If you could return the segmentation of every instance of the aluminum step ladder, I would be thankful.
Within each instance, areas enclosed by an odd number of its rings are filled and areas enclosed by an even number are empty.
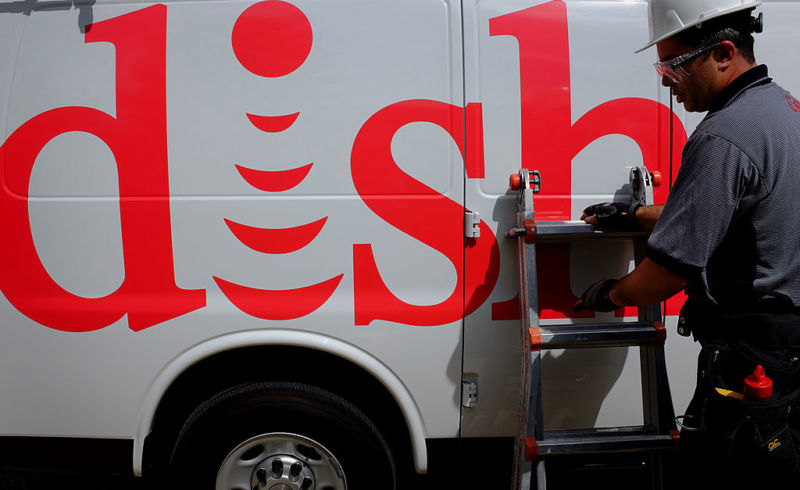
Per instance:
[[[515,447],[514,490],[546,490],[545,460],[551,455],[592,454],[619,452],[640,452],[647,453],[651,470],[651,489],[660,490],[665,488],[663,467],[665,452],[676,446],[678,437],[665,363],[664,344],[666,333],[659,305],[639,307],[638,321],[603,324],[587,324],[539,325],[537,272],[535,247],[538,242],[573,242],[578,240],[621,239],[632,240],[636,264],[643,258],[647,236],[646,232],[608,232],[582,222],[535,222],[533,194],[538,193],[541,180],[538,172],[523,169],[511,177],[511,188],[517,190],[517,226],[505,236],[517,239],[520,284],[522,374],[520,436]],[[544,349],[638,346],[640,351],[643,401],[643,422],[642,426],[567,430],[544,430],[541,370],[541,353]],[[652,203],[650,175],[644,167],[634,167],[631,171],[632,198],[648,204]]]

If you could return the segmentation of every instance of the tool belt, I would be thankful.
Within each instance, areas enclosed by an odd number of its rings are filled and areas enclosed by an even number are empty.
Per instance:
[[[794,306],[790,298],[778,293],[759,293],[755,299],[743,299],[727,306],[717,306],[690,298],[686,302],[681,310],[679,318],[679,333],[684,336],[693,335],[695,339],[701,343],[724,343],[741,341],[765,350],[792,350],[800,353],[800,308]]]
[[[694,396],[684,416],[677,418],[681,427],[682,451],[690,458],[716,458],[729,464],[757,465],[780,482],[800,482],[800,315],[783,302],[776,304],[767,303],[760,308],[734,313],[722,313],[718,310],[702,306],[689,300],[681,312],[680,321],[690,327],[695,338],[702,346],[698,361],[697,384]],[[773,395],[761,400],[734,397],[728,392],[743,393],[744,379],[761,364],[773,383]]]

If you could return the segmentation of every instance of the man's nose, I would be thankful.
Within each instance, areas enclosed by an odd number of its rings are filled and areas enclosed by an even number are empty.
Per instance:
[[[661,84],[665,87],[671,87],[677,84],[676,83],[670,78],[668,76],[664,75],[661,80]]]

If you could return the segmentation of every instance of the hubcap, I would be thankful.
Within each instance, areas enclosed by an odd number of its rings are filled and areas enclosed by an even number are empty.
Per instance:
[[[217,475],[216,490],[346,490],[347,486],[345,476],[339,463],[330,451],[316,441],[298,434],[284,433],[269,433],[254,437],[236,446],[227,456],[220,467]]]
[[[276,455],[268,458],[257,465],[251,476],[251,489],[284,490],[309,490],[314,488],[314,474],[310,467],[300,460],[291,455]]]

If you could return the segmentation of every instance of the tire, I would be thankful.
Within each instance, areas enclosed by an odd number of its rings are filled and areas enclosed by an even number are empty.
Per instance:
[[[331,392],[309,385],[290,382],[260,382],[240,385],[224,391],[198,406],[186,421],[176,440],[169,467],[170,488],[201,490],[240,490],[280,488],[287,490],[392,490],[396,488],[396,470],[391,450],[377,428],[365,414],[352,404]]]

